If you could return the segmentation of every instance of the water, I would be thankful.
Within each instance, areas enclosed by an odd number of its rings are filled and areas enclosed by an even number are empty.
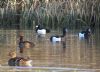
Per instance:
[[[0,59],[1,59],[0,61],[0,65],[3,66],[8,66],[7,63],[7,62],[9,58],[8,53],[10,52],[8,51],[14,50],[16,51],[18,56],[22,56],[25,57],[29,56],[33,61],[33,63],[32,63],[35,68],[35,66],[50,67],[64,67],[73,68],[90,69],[100,69],[100,54],[99,50],[100,52],[99,46],[100,48],[100,42],[99,38],[100,38],[98,33],[94,33],[88,41],[86,40],[79,40],[78,35],[77,37],[77,33],[69,32],[66,36],[66,41],[63,43],[52,44],[49,40],[50,36],[55,32],[48,34],[47,34],[45,38],[42,38],[38,39],[38,37],[37,37],[35,32],[29,30],[25,31],[23,31],[24,33],[24,40],[30,41],[35,43],[35,47],[34,48],[24,49],[24,53],[22,54],[19,53],[18,44],[17,46],[18,42],[18,38],[17,33],[19,33],[15,30],[11,31],[11,30],[8,31],[0,30],[0,56],[1,54]],[[55,34],[59,34],[61,33],[57,33]],[[4,36],[5,34],[5,38]]]

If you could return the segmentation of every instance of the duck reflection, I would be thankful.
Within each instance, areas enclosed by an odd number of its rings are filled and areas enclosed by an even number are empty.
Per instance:
[[[61,44],[63,49],[67,48],[66,47],[66,41],[62,41]]]

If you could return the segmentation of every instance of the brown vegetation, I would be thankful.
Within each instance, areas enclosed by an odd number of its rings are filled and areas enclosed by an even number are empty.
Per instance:
[[[31,1],[22,0],[18,1],[18,0],[13,1],[9,0],[10,1],[6,2],[1,1],[1,6],[0,11],[1,9],[0,15],[3,15],[3,20],[1,24],[4,23],[4,25],[7,24],[16,24],[16,19],[18,23],[19,24],[21,29],[23,28],[25,29],[29,28],[33,29],[33,26],[37,24],[44,24],[44,25],[53,29],[55,29],[55,28],[59,29],[59,27],[68,26],[68,27],[73,29],[74,28],[80,28],[84,26],[89,26],[92,22],[96,22],[95,23],[97,26],[98,27],[100,20],[100,12],[99,14],[100,8],[100,3],[99,5],[100,1],[98,0],[90,0],[92,1],[88,0],[29,0]],[[4,9],[4,11],[2,14],[2,9]],[[9,18],[12,17],[12,19]],[[17,16],[18,18],[15,17]],[[94,18],[93,20],[91,19]],[[4,5],[6,6],[3,6]]]

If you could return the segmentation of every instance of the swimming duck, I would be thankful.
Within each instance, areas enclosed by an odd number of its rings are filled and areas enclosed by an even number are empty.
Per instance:
[[[53,42],[61,42],[66,35],[67,31],[68,32],[67,28],[64,27],[62,31],[63,34],[61,35],[55,35],[50,37],[50,41]]]
[[[91,31],[90,28],[87,28],[86,30],[79,32],[78,37],[79,35],[79,39],[88,39],[90,35]]]
[[[50,32],[50,30],[41,26],[42,25],[36,25],[36,33],[39,35],[45,35],[45,34]]]

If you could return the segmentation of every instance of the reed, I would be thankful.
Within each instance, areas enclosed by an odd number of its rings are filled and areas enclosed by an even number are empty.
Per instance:
[[[34,25],[41,24],[42,24],[47,27],[49,28],[50,27],[51,29],[55,29],[59,30],[61,27],[66,26],[71,29],[78,29],[86,27],[84,26],[89,26],[92,22],[96,22],[95,23],[97,26],[98,28],[100,25],[100,0],[90,0],[92,1],[88,0],[1,0],[0,3],[1,3],[0,6],[0,19],[1,17],[0,23],[0,27],[10,27],[15,25],[19,25],[20,29],[33,29],[34,27]],[[94,18],[93,20],[91,19]]]

